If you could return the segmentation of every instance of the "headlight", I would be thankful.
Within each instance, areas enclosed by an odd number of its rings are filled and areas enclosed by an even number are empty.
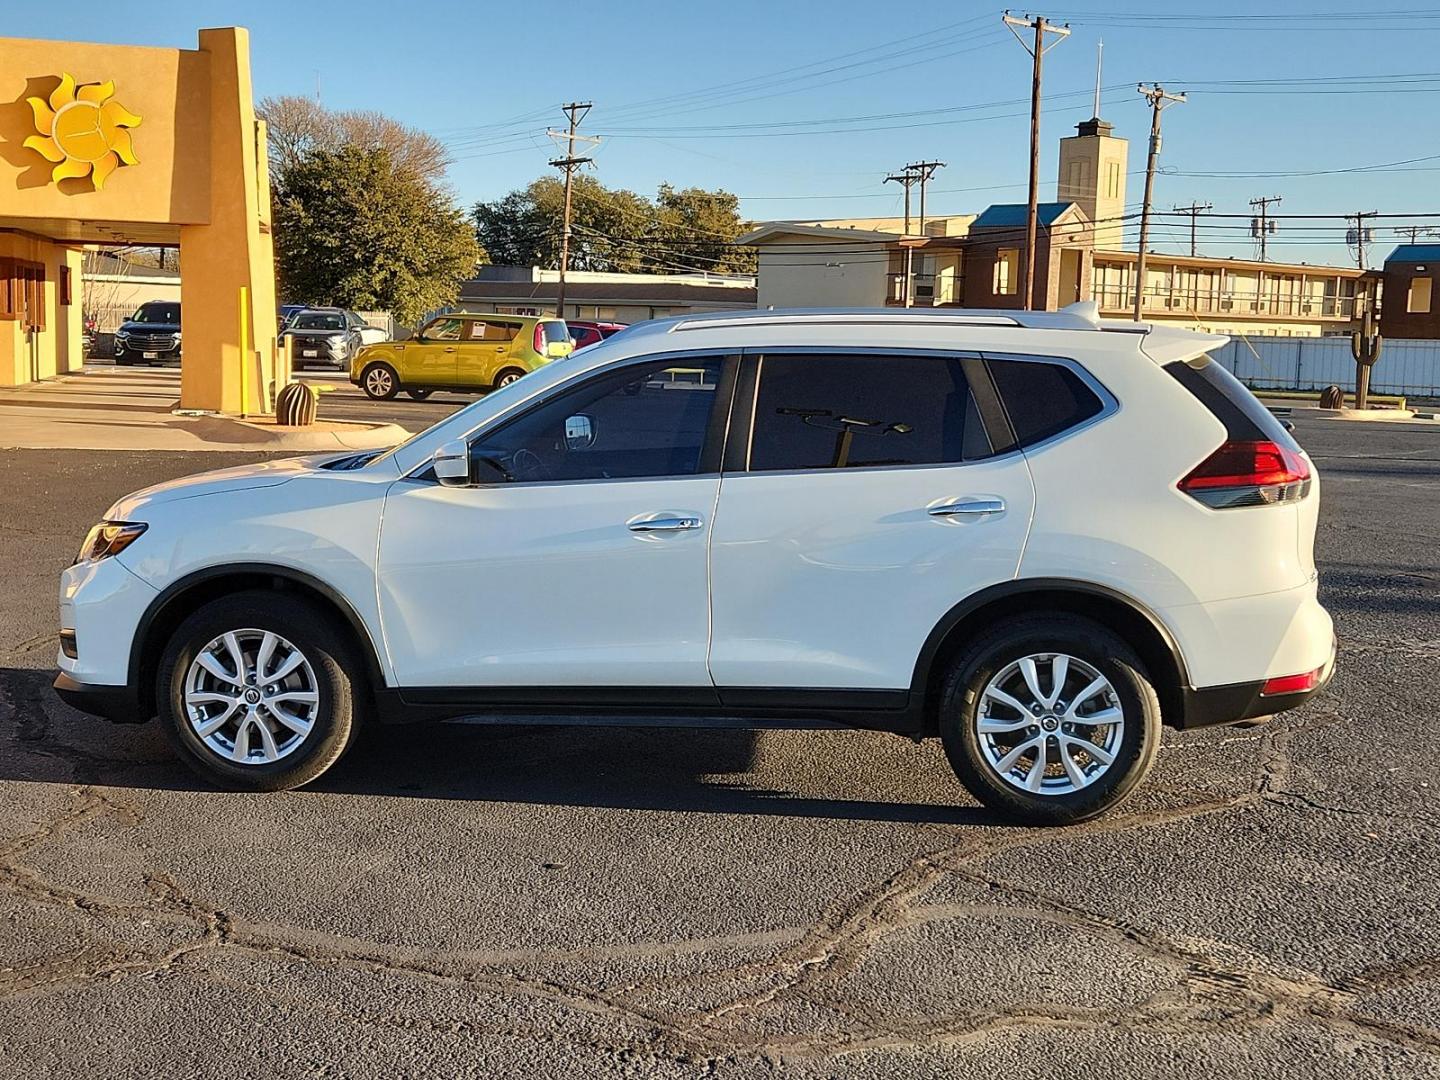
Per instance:
[[[115,555],[124,550],[149,528],[146,523],[132,522],[105,521],[96,525],[88,532],[76,558],[75,563],[94,562]]]
[[[181,332],[177,330],[173,335],[174,339],[177,343],[181,341],[182,337]]]
[[[128,339],[131,332],[125,329],[118,329],[115,333],[115,337],[121,339]]]

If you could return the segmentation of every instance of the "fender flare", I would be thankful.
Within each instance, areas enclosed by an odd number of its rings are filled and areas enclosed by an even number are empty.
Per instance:
[[[911,692],[915,700],[922,700],[929,684],[933,665],[948,635],[967,618],[991,603],[1026,594],[1044,592],[1060,592],[1101,599],[1121,605],[1140,618],[1156,633],[1174,663],[1180,687],[1189,686],[1188,671],[1180,648],[1169,628],[1148,607],[1126,594],[1103,585],[1073,579],[1057,578],[1026,578],[1002,582],[982,589],[956,604],[940,619],[927,637],[921,649],[912,675]]]

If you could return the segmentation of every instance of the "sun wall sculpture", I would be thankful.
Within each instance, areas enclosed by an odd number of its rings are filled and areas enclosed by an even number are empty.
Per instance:
[[[52,181],[89,177],[96,191],[102,190],[107,179],[120,165],[138,165],[129,130],[141,124],[141,117],[129,111],[113,99],[115,89],[113,81],[77,85],[71,74],[63,73],[59,84],[46,100],[39,97],[26,98],[33,111],[37,134],[27,138],[23,144],[54,164]]]

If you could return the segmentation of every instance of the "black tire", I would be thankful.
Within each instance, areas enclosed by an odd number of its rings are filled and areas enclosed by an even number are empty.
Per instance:
[[[415,389],[408,389],[406,392],[408,396],[414,400],[423,402],[429,398],[434,392],[433,388],[417,388]]]
[[[996,624],[957,656],[946,676],[940,701],[939,728],[945,752],[961,783],[985,806],[1016,822],[1029,825],[1062,825],[1080,822],[1106,812],[1127,798],[1149,773],[1158,752],[1162,724],[1159,700],[1143,663],[1124,639],[1097,621],[1059,612],[1021,616]],[[1125,721],[1112,750],[1114,760],[1090,783],[1073,791],[1033,793],[1004,778],[988,758],[977,727],[983,694],[992,679],[1009,665],[1031,655],[1062,653],[1091,667],[1109,682]],[[1057,740],[1065,737],[1057,731],[1042,748],[1059,774],[1040,773],[1040,783],[1058,783],[1066,772],[1058,755],[1077,759]],[[1037,724],[1014,734],[1011,745],[1037,737],[1046,729]],[[1071,725],[1072,736],[1096,729]],[[1082,751],[1078,760],[1099,766]],[[1062,717],[1049,721],[1065,728]],[[1026,776],[1036,763],[1032,753]]]
[[[515,381],[527,374],[526,370],[515,368],[507,368],[497,373],[493,384],[492,389],[498,389]]]
[[[362,389],[372,400],[392,400],[400,389],[400,382],[398,374],[392,366],[383,362],[375,362],[366,365],[361,373],[359,382]]]
[[[239,593],[210,602],[184,620],[171,637],[162,654],[157,677],[157,699],[162,727],[180,759],[203,779],[232,790],[271,791],[291,789],[313,781],[337,762],[353,741],[359,724],[360,703],[366,700],[364,668],[350,640],[331,615],[304,598],[257,591]],[[302,652],[315,678],[316,703],[309,732],[278,761],[245,763],[225,759],[196,733],[187,716],[184,701],[185,679],[198,652],[224,633],[249,629],[273,632]],[[290,734],[277,725],[272,729],[279,735]]]

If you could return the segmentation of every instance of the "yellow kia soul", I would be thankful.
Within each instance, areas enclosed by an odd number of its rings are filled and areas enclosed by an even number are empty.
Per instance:
[[[388,400],[402,390],[415,400],[423,400],[438,389],[480,393],[510,384],[532,370],[572,352],[574,346],[565,322],[555,318],[486,314],[454,313],[433,318],[409,340],[377,343],[358,350],[351,362],[349,378],[375,400]]]

